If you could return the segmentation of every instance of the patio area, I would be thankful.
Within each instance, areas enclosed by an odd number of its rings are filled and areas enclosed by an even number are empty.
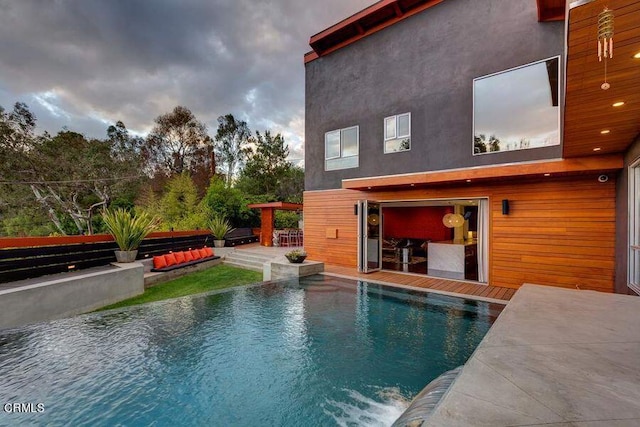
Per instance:
[[[370,273],[360,273],[354,268],[325,264],[324,274],[360,280],[365,280],[376,283],[392,286],[399,286],[407,288],[418,288],[432,292],[447,295],[480,300],[489,302],[505,304],[517,293],[515,289],[481,285],[472,282],[428,277],[424,275],[386,271],[382,271]],[[304,249],[300,247],[265,247],[257,243],[247,244],[236,248],[237,251],[246,251],[275,259],[294,249]]]
[[[640,425],[640,329],[634,326],[640,323],[640,297],[524,284],[509,303],[483,340],[425,425],[432,426],[551,426],[628,427]]]

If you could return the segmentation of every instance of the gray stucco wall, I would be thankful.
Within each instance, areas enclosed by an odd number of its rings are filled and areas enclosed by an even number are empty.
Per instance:
[[[472,151],[473,78],[482,76],[553,56],[562,54],[564,49],[564,22],[538,23],[536,0],[448,0],[415,15],[346,47],[306,64],[305,189],[310,190],[340,188],[342,179],[476,166],[490,164],[561,157],[561,146],[473,156]],[[324,132],[359,124],[360,135],[359,168],[324,172]],[[410,151],[383,155],[383,119],[389,115],[412,112],[412,146]]]
[[[618,174],[616,186],[616,265],[615,288],[616,293],[632,294],[633,292],[627,288],[629,231],[628,223],[629,219],[628,213],[629,201],[629,176],[628,171],[630,165],[640,158],[640,138],[639,136],[625,154],[624,167]]]

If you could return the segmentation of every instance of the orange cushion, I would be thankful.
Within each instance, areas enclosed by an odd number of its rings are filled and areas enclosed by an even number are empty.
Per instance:
[[[171,266],[177,264],[177,261],[174,254],[172,253],[164,255],[167,265],[167,266]]]
[[[184,252],[178,252],[174,253],[176,260],[178,264],[186,262],[185,261],[185,257]]]
[[[167,266],[166,260],[165,260],[164,256],[154,256],[153,259],[154,268],[159,269]]]
[[[199,252],[201,256],[201,258],[205,258],[209,256],[206,250],[203,248],[204,249],[199,249]]]
[[[191,254],[192,254],[194,260],[200,259],[202,257],[200,253],[196,248],[195,250],[191,250]]]
[[[194,259],[192,254],[191,251],[184,251],[185,262],[193,261]]]
[[[207,256],[214,256],[214,252],[212,248],[208,247],[205,247],[204,249],[207,254]]]

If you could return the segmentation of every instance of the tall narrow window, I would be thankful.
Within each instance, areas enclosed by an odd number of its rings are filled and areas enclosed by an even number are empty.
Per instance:
[[[325,170],[327,171],[359,167],[359,126],[352,127],[336,130],[325,133]]]
[[[640,295],[640,159],[629,167],[629,241],[628,284],[629,288]]]
[[[411,138],[411,113],[405,113],[388,117],[384,119],[384,153],[392,153],[410,150]]]

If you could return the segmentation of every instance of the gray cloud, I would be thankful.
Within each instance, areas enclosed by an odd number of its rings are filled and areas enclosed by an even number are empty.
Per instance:
[[[16,101],[25,101],[37,115],[40,129],[55,133],[64,126],[92,137],[104,137],[109,124],[121,119],[131,131],[141,134],[148,132],[155,117],[169,111],[177,105],[186,105],[215,133],[217,116],[230,112],[247,121],[251,129],[281,131],[291,146],[292,157],[300,157],[304,138],[304,77],[303,54],[309,50],[308,41],[310,36],[371,4],[372,0],[84,0],[0,0],[0,105],[9,108]]]

